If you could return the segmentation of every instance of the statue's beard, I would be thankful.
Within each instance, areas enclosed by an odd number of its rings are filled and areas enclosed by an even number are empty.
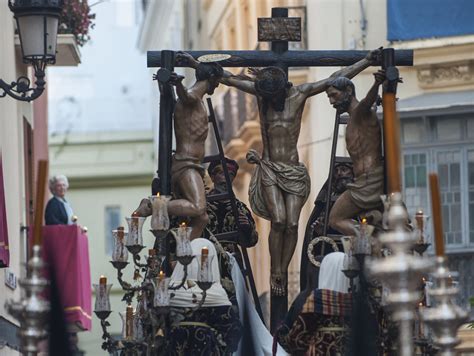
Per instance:
[[[343,99],[333,104],[333,107],[338,111],[336,112],[342,113],[347,112],[350,106],[350,105],[352,98],[350,94],[345,94]]]

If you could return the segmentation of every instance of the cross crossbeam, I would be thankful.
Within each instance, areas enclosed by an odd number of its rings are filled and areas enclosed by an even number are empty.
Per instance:
[[[222,67],[261,67],[285,65],[287,67],[306,67],[319,66],[323,67],[344,66],[349,66],[365,58],[369,51],[361,50],[309,50],[287,51],[279,55],[273,51],[250,50],[228,51],[203,51],[185,51],[197,59],[202,55],[215,54],[227,54],[231,56],[230,58],[219,62]],[[413,66],[413,50],[395,50],[395,66]],[[149,68],[162,67],[161,51],[148,51],[147,56],[147,65]],[[186,63],[175,60],[174,67],[187,67]],[[381,61],[372,65],[381,67]]]

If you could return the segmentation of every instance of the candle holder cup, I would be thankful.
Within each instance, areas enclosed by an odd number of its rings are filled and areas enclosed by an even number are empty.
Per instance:
[[[126,247],[129,252],[136,258],[135,256],[139,254],[142,250],[145,247],[142,245],[127,245]]]
[[[151,227],[155,230],[161,230],[165,231],[169,229],[170,223],[167,206],[169,201],[171,200],[171,196],[161,195],[155,195],[149,197],[152,207]]]
[[[128,262],[118,261],[110,261],[110,262],[113,266],[115,269],[120,270],[124,269],[129,263]]]
[[[413,250],[419,254],[421,256],[423,255],[431,244],[430,243],[418,242],[420,241],[416,242],[414,246],[413,245]]]
[[[99,311],[94,311],[95,315],[101,320],[106,320],[110,315],[112,311],[110,310],[103,310]]]
[[[125,217],[128,227],[128,232],[126,242],[125,244],[128,246],[139,245],[143,245],[143,238],[142,233],[143,225],[147,217],[131,216],[132,217]]]

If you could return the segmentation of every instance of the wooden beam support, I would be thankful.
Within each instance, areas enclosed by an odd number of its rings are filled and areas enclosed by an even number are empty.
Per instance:
[[[279,55],[272,51],[185,51],[196,58],[206,54],[228,54],[232,57],[218,63],[224,67],[261,67],[274,66],[283,63],[289,67],[305,67],[316,66],[325,67],[348,66],[353,64],[366,57],[369,51],[357,50],[325,50],[287,51]],[[395,50],[395,66],[413,66],[413,50]],[[162,66],[161,51],[148,51],[147,56],[147,67],[152,68]],[[185,64],[175,60],[174,67],[186,67]],[[381,62],[373,64],[375,66],[382,66]]]

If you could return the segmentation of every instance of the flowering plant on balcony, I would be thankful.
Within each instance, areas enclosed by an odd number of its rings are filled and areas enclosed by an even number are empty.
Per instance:
[[[63,0],[63,9],[59,21],[59,34],[72,34],[74,35],[79,46],[83,46],[90,38],[89,29],[94,27],[94,23],[91,21],[95,19],[95,14],[91,14],[89,5],[87,0]]]

